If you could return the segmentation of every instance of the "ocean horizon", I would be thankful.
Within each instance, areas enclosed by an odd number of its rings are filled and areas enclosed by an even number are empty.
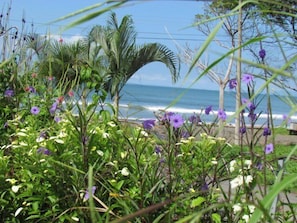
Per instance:
[[[204,122],[211,122],[215,119],[219,106],[219,91],[215,90],[195,89],[191,89],[175,87],[142,85],[138,84],[126,84],[121,92],[120,107],[120,118],[125,119],[135,120],[156,119],[155,114],[164,110],[181,114],[186,117],[189,117],[194,114],[199,114]],[[284,115],[288,116],[291,111],[291,107],[284,101],[286,100],[285,96],[271,95],[271,100],[272,116],[275,125],[279,125],[283,123],[283,119]],[[234,124],[234,118],[236,101],[235,99],[236,93],[234,90],[230,90],[226,88],[224,98],[224,109],[227,115],[227,120],[230,124]],[[257,106],[255,112],[260,115],[257,124],[261,125],[267,121],[267,98],[265,94],[261,94],[256,99]],[[213,112],[209,115],[204,115],[204,109],[209,106],[212,106]],[[297,121],[297,116],[295,113],[289,116],[291,121]],[[247,93],[242,93],[242,98],[247,98]],[[246,118],[246,123],[248,124],[247,114],[245,114]]]

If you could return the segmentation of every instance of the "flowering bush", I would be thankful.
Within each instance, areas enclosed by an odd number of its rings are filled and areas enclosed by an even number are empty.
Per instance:
[[[242,74],[242,83],[237,83],[237,78],[231,78],[228,85],[231,90],[237,88],[242,84],[247,87],[247,97],[241,99],[242,109],[237,111],[240,115],[240,144],[236,146],[229,143],[228,139],[219,137],[218,123],[227,123],[229,118],[223,108],[215,110],[215,105],[210,105],[189,117],[168,111],[159,112],[155,119],[146,120],[142,123],[120,120],[114,116],[115,109],[106,102],[107,93],[103,89],[109,80],[109,76],[100,75],[106,71],[97,67],[89,61],[75,64],[79,69],[73,69],[74,65],[66,69],[55,64],[55,70],[47,69],[48,64],[52,65],[54,60],[44,61],[34,64],[9,58],[1,64],[0,105],[0,181],[0,219],[4,222],[172,222],[258,222],[263,220],[272,222],[277,214],[273,209],[273,200],[285,189],[297,180],[296,174],[291,174],[283,180],[284,168],[278,167],[275,161],[283,161],[276,157],[278,146],[274,140],[274,129],[268,99],[267,120],[259,129],[255,128],[258,119],[263,111],[258,111],[258,96],[255,90],[255,83],[260,76],[249,73]],[[272,82],[266,72],[272,70],[265,66],[266,52],[262,47],[257,56],[262,66],[249,63],[257,68],[264,68],[265,92],[269,95],[268,85]],[[288,212],[277,216],[282,221],[296,221],[296,208],[288,199],[288,204],[278,203],[283,208],[287,208]],[[61,49],[65,50],[63,39],[55,42]],[[25,34],[22,39],[35,42],[35,38]],[[211,115],[215,117],[210,123],[204,120]],[[284,162],[285,167],[291,155],[295,152],[296,147]],[[291,117],[285,116],[287,122]],[[284,70],[278,70],[282,75]],[[260,41],[256,39],[251,42]]]

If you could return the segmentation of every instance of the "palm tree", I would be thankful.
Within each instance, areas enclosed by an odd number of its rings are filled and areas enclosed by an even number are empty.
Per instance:
[[[97,26],[93,27],[89,34],[89,41],[95,43],[94,45],[99,45],[102,49],[104,53],[107,67],[107,71],[109,78],[105,85],[105,89],[109,94],[114,103],[115,109],[115,116],[118,117],[119,111],[120,92],[130,78],[142,67],[152,62],[161,62],[169,68],[173,82],[176,82],[179,77],[179,59],[175,54],[164,45],[157,43],[152,43],[140,45],[136,45],[136,32],[134,27],[132,18],[129,16],[124,16],[120,24],[118,22],[115,13],[111,13],[110,19],[107,23],[107,26]]]

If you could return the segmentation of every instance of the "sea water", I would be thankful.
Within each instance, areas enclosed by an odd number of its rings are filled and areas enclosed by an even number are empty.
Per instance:
[[[213,90],[192,89],[172,87],[154,86],[131,84],[126,84],[121,92],[120,105],[120,118],[141,120],[148,119],[154,119],[156,118],[155,114],[162,110],[164,110],[181,114],[185,117],[188,117],[194,114],[200,114],[204,121],[209,122],[215,118],[219,107],[219,91]],[[290,118],[293,122],[297,120],[296,114],[289,114],[292,110],[291,106],[286,101],[286,96],[271,95],[270,98],[274,123],[277,125],[282,124],[284,115],[291,115]],[[236,101],[235,97],[237,93],[233,90],[226,89],[224,95],[224,109],[227,115],[227,121],[234,124],[234,118]],[[265,94],[261,94],[256,99],[257,106],[255,111],[257,114],[261,114],[258,120],[258,124],[264,124],[267,120],[267,98]],[[208,116],[204,114],[204,109],[209,106],[212,106],[213,112]],[[248,98],[247,93],[242,93],[242,98]]]

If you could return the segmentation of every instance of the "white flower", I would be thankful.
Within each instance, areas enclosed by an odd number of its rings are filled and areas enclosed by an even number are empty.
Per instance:
[[[67,137],[67,133],[63,132],[65,131],[60,131],[59,135],[58,136],[59,138],[63,138]]]
[[[255,209],[255,206],[253,205],[248,205],[248,210],[249,208],[250,213],[253,213]]]
[[[247,167],[247,169],[250,169],[252,164],[252,161],[250,160],[245,160],[244,163]]]
[[[128,154],[128,152],[126,151],[120,153],[122,159],[126,158]]]
[[[245,177],[245,180],[246,184],[250,184],[253,180],[253,177],[250,175],[249,175]]]
[[[230,170],[229,168],[230,172],[233,172],[235,170],[236,160],[232,160],[231,162],[230,160]]]
[[[187,144],[191,141],[183,138],[182,138],[180,142],[182,143],[180,144]]]
[[[107,123],[109,126],[114,127],[117,125],[113,122],[111,121]]]
[[[104,155],[103,151],[99,150],[96,151],[98,155],[102,157]]]
[[[19,186],[15,185],[13,185],[11,188],[14,193],[17,193],[21,186],[17,185]]]
[[[125,167],[121,170],[121,174],[124,176],[128,176],[129,175],[129,171],[127,167]]]
[[[249,215],[246,215],[246,214],[242,216],[242,219],[246,221],[247,222],[249,222],[249,217],[250,219]]]
[[[57,139],[59,138],[55,139],[54,140],[54,141],[60,144],[64,144],[64,141],[61,139]]]
[[[240,175],[238,176],[232,180],[230,182],[232,190],[233,189],[234,189],[242,185],[243,183],[243,177],[244,176]]]
[[[104,132],[102,135],[103,138],[109,138],[109,133]]]
[[[79,218],[74,216],[72,216],[71,219],[77,222],[79,221]]]
[[[148,137],[148,133],[146,131],[142,130],[141,133],[144,137]]]
[[[25,133],[23,132],[20,132],[16,133],[16,136],[21,136],[25,137],[29,136]]]
[[[217,165],[218,163],[216,159],[217,158],[212,158],[211,164],[212,162],[213,165]]]
[[[16,217],[23,209],[23,207],[21,207],[17,209],[14,215]]]
[[[191,193],[195,193],[195,190],[192,188],[190,188],[189,191]]]
[[[12,185],[16,183],[18,181],[14,179],[9,179],[11,178],[4,180],[6,181],[12,184]]]
[[[41,136],[37,138],[36,141],[38,143],[42,142],[46,139],[45,138]]]
[[[241,205],[238,203],[232,206],[233,212],[235,215],[238,211],[239,213],[242,209]]]

